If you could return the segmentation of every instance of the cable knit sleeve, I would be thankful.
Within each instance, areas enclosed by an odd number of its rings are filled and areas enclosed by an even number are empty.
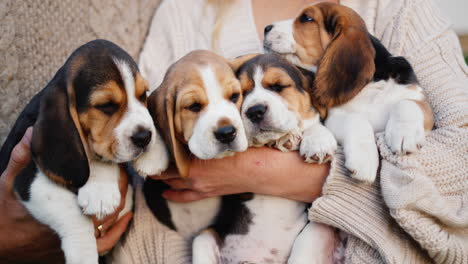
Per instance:
[[[346,250],[348,262],[359,262],[365,259],[375,259],[376,251],[385,263],[468,263],[468,237],[466,232],[468,225],[468,71],[462,57],[460,46],[454,32],[450,30],[448,21],[442,16],[432,0],[409,0],[405,1],[378,1],[389,4],[380,10],[386,10],[386,14],[377,13],[377,19],[387,17],[392,19],[376,21],[374,32],[394,55],[404,55],[412,64],[434,112],[436,128],[426,136],[426,143],[419,153],[402,157],[392,154],[385,142],[383,134],[377,135],[377,144],[382,157],[379,181],[372,185],[359,184],[349,178],[348,172],[343,166],[343,154],[340,150],[332,166],[332,170],[323,190],[323,196],[315,201],[310,211],[310,219],[335,226],[351,234],[353,242],[357,238],[366,243],[350,243],[360,250]],[[389,14],[388,10],[396,10]]]
[[[119,264],[186,264],[190,263],[190,251],[187,242],[176,232],[159,223],[147,206],[141,188],[143,182],[139,176],[135,176],[135,204],[133,220],[125,235],[114,248],[106,257],[106,263]]]

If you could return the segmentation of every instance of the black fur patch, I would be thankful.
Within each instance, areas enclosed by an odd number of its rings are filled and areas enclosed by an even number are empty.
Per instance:
[[[227,195],[222,197],[221,208],[212,227],[218,234],[221,240],[223,242],[227,235],[234,234],[247,234],[249,230],[249,227],[252,222],[252,214],[249,209],[245,206],[245,202],[250,200],[254,197],[252,193],[246,193],[244,194]]]
[[[35,95],[21,113],[18,118],[10,132],[8,136],[0,150],[0,175],[5,170],[7,166],[10,159],[11,153],[14,147],[18,144],[25,133],[28,127],[33,126],[37,119],[39,112],[40,102],[44,93],[42,89],[42,91]]]
[[[170,186],[159,180],[154,180],[150,178],[146,178],[143,187],[143,193],[147,204],[153,214],[158,220],[161,223],[173,230],[177,230],[173,222],[172,223],[171,213],[168,206],[166,199],[162,197],[162,193],[170,188]]]
[[[89,176],[89,171],[88,160],[77,129],[68,110],[68,97],[66,92],[66,88],[58,84],[53,83],[46,90],[41,102],[39,117],[35,125],[31,142],[31,150],[34,160],[45,174],[57,177],[61,177],[67,187],[79,188],[85,184]]]
[[[14,189],[18,194],[20,198],[24,201],[29,201],[30,197],[30,188],[32,183],[35,178],[38,171],[37,167],[33,161],[31,160],[28,164],[17,176],[14,181]]]
[[[124,87],[123,81],[119,71],[115,64],[114,59],[127,63],[131,69],[134,77],[138,71],[138,67],[132,58],[122,49],[111,42],[104,40],[95,40],[77,49],[71,56],[69,60],[71,60],[76,56],[80,56],[86,62],[80,67],[79,71],[73,81],[73,85],[75,90],[77,106],[77,111],[81,112],[85,110],[89,107],[89,96],[93,89],[98,86],[112,80],[116,82],[120,87]]]
[[[375,82],[382,80],[386,81],[390,79],[394,79],[396,83],[405,85],[410,84],[417,84],[418,82],[417,78],[412,67],[408,61],[404,57],[398,56],[392,56],[379,40],[373,36],[369,34],[369,36],[374,47],[376,52],[375,61],[374,59],[376,69],[373,80]]]
[[[279,68],[284,70],[288,74],[295,84],[296,88],[301,92],[304,92],[305,88],[303,85],[301,78],[301,73],[298,68],[290,63],[280,55],[273,53],[267,53],[255,57],[251,59],[246,62],[240,67],[236,73],[236,76],[239,77],[243,72],[247,72],[248,78],[253,82],[253,76],[255,72],[257,66],[261,66],[264,71],[271,67]]]

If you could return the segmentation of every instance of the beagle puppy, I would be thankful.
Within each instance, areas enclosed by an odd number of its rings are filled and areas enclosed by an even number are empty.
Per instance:
[[[323,237],[322,229],[330,229],[330,227],[314,223],[307,223],[307,204],[283,198],[249,193],[245,194],[231,195],[223,197],[219,214],[211,227],[195,238],[193,245],[193,263],[316,263],[326,263],[329,257],[326,249],[329,244],[329,237]],[[234,68],[241,84],[243,96],[241,113],[250,147],[270,146],[286,151],[298,150],[307,163],[324,163],[331,159],[337,144],[331,132],[320,123],[319,114],[312,106],[307,90],[313,80],[313,76],[307,77],[295,66],[277,54],[267,54],[265,55],[248,55],[237,59]]]
[[[121,197],[118,184],[120,173],[118,163],[133,162],[135,168],[143,175],[157,174],[166,169],[168,161],[168,155],[163,142],[156,130],[146,106],[148,86],[140,74],[136,63],[126,52],[116,45],[106,40],[94,40],[80,47],[71,55],[43,90],[32,99],[18,119],[0,152],[3,171],[13,149],[29,125],[35,124],[31,142],[32,161],[26,167],[15,179],[14,188],[20,200],[33,216],[40,222],[47,225],[57,233],[61,240],[61,245],[67,264],[98,264],[98,254],[93,223],[90,216],[94,215],[99,219],[113,213],[120,203]],[[124,209],[120,213],[119,217],[132,209],[132,190],[129,185]]]
[[[378,152],[373,133],[385,131],[385,140],[391,150],[400,155],[417,152],[425,142],[425,131],[431,130],[434,124],[432,112],[409,62],[403,57],[391,55],[385,47],[376,38],[369,34],[361,17],[350,8],[332,3],[319,3],[304,9],[296,19],[277,22],[265,28],[264,47],[266,51],[280,54],[296,65],[310,71],[316,72],[316,78],[311,92],[313,105],[320,111],[322,118],[326,117],[325,124],[334,134],[338,142],[343,146],[346,160],[345,165],[356,179],[367,182],[374,182],[379,164]]]
[[[148,100],[148,107],[158,129],[161,133],[181,177],[188,177],[190,160],[192,155],[200,159],[207,159],[222,158],[247,149],[248,144],[240,114],[240,110],[242,99],[241,87],[226,59],[208,51],[198,50],[189,53],[171,66],[166,73],[162,83],[150,96]],[[143,190],[148,206],[159,221],[169,227],[177,231],[182,237],[190,239],[212,223],[220,208],[221,198],[215,197],[189,203],[176,203],[163,199],[162,192],[169,187],[161,181],[154,180],[147,178],[144,184]]]

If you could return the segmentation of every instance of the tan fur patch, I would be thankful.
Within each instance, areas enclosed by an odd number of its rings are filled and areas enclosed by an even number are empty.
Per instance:
[[[428,102],[425,101],[411,100],[418,104],[419,108],[420,107],[424,114],[424,129],[427,131],[433,130],[432,129],[434,125],[434,116],[431,107]]]
[[[110,81],[98,87],[97,87],[90,97],[90,108],[86,111],[79,114],[79,118],[82,129],[89,147],[92,152],[92,155],[99,153],[98,155],[108,160],[112,160],[116,152],[117,144],[117,140],[115,137],[114,129],[118,126],[127,108],[127,95],[123,88],[118,85],[115,81]],[[115,103],[119,106],[118,110],[110,116],[95,108],[96,106],[108,103],[109,102]]]
[[[288,102],[288,106],[290,110],[295,112],[300,115],[302,120],[306,120],[314,117],[316,113],[312,107],[309,94],[305,91],[301,92],[287,72],[280,68],[274,67],[269,67],[265,72],[262,81],[262,87],[268,87],[272,85],[278,84],[282,86],[289,86],[282,90],[279,94],[282,97]]]
[[[147,103],[146,100],[146,94],[149,89],[148,86],[148,82],[138,73],[136,73],[135,80],[135,96],[138,100],[142,101],[139,99],[144,99],[143,102],[145,105],[145,107]]]

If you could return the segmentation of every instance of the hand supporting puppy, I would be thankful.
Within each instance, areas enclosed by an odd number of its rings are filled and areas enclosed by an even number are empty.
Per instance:
[[[278,196],[299,201],[310,202],[314,200],[320,195],[322,186],[329,172],[329,164],[306,164],[297,152],[281,152],[276,149],[266,148],[251,148],[246,151],[227,158],[210,160],[195,160],[191,162],[189,177],[185,179],[179,178],[175,169],[171,169],[160,175],[152,178],[157,179],[166,178],[165,182],[174,189],[166,191],[163,195],[168,199],[177,202],[189,202],[215,196],[248,192]]]
[[[49,228],[35,220],[24,207],[16,198],[13,189],[13,185],[15,178],[31,159],[30,144],[32,132],[32,128],[29,128],[18,145],[13,149],[9,163],[7,167],[0,177],[0,211],[2,216],[0,219],[0,262],[15,263],[34,262],[59,263],[63,263],[64,259],[60,247],[60,241],[56,234]],[[99,253],[105,252],[111,249],[117,242],[126,229],[132,217],[131,213],[124,216],[116,222],[117,216],[123,207],[122,204],[114,214],[107,217],[99,221],[94,221],[95,227],[102,226],[101,236],[97,238],[97,245]],[[121,181],[121,194],[125,195],[127,188],[128,177],[124,174]],[[99,235],[98,231],[95,235]]]

